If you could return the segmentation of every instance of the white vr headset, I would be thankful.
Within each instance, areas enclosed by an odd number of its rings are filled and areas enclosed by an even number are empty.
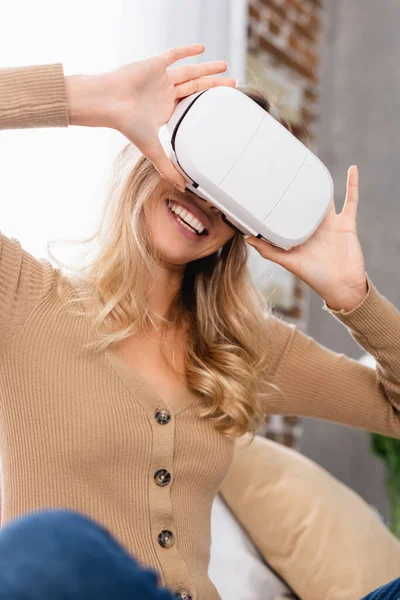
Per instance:
[[[225,222],[245,235],[263,238],[269,242],[286,250],[298,245],[310,238],[325,216],[333,198],[333,183],[331,175],[323,163],[301,142],[270,114],[244,93],[234,88],[222,86],[190,95],[179,102],[167,124],[160,129],[159,137],[165,152],[184,177],[190,190],[200,197],[209,201],[221,211]]]

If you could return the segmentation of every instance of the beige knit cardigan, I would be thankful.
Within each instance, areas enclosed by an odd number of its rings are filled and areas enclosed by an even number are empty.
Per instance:
[[[210,551],[210,514],[212,502],[232,462],[234,442],[219,434],[210,422],[197,416],[202,398],[185,384],[165,403],[150,384],[114,347],[96,355],[80,351],[83,344],[94,338],[87,316],[74,317],[67,313],[63,303],[74,295],[68,279],[45,259],[38,260],[22,248],[19,240],[0,235],[0,440],[3,495],[2,519],[3,523],[30,511],[52,507],[65,507],[85,513],[108,528],[133,556],[159,573],[161,582],[183,597],[184,590],[195,600],[217,600],[219,596],[207,573]],[[394,306],[379,292],[368,278],[368,294],[359,306],[347,313],[323,307],[346,326],[357,342],[378,360],[375,371],[341,354],[334,353],[289,324],[270,316],[270,362],[265,377],[281,389],[271,397],[268,413],[316,417],[400,438],[400,315]],[[62,63],[0,70],[0,129],[69,126],[66,90]],[[169,473],[170,482],[162,486],[161,468]]]

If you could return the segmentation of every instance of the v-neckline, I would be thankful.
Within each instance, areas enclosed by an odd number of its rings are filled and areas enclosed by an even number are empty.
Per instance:
[[[190,389],[187,380],[174,391],[168,399],[164,399],[145,377],[125,359],[118,345],[114,343],[106,347],[103,351],[104,355],[113,368],[114,372],[122,382],[133,397],[142,404],[153,410],[159,408],[168,408],[175,416],[196,402],[201,402],[201,394]],[[83,301],[82,305],[90,324],[93,325],[90,316],[90,311],[93,307],[93,301],[88,299],[89,309]],[[96,336],[96,332],[91,333]]]
[[[126,360],[118,344],[112,344],[104,350],[115,371],[134,397],[139,393],[142,398],[151,403],[154,408],[167,408],[172,411],[175,415],[181,412],[196,401],[198,397],[189,387],[186,380],[167,398],[163,398],[155,388],[151,385],[150,381]]]

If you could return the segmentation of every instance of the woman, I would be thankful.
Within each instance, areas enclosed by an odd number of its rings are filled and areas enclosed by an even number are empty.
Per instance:
[[[325,309],[347,326],[357,341],[378,360],[376,371],[323,347],[300,331],[269,314],[247,273],[245,239],[223,222],[218,209],[184,189],[184,180],[166,158],[158,140],[158,128],[168,120],[179,98],[212,85],[235,85],[236,81],[203,77],[225,71],[225,62],[169,68],[176,60],[203,52],[204,46],[191,44],[101,75],[64,75],[61,64],[1,70],[0,75],[0,127],[5,128],[79,125],[113,127],[130,139],[115,163],[115,175],[99,231],[89,240],[97,243],[97,254],[77,275],[68,278],[46,261],[37,261],[17,241],[0,234],[1,448],[4,523],[33,511],[64,508],[68,511],[26,516],[7,526],[0,536],[0,555],[7,556],[0,569],[0,583],[13,599],[26,584],[20,573],[33,573],[28,598],[59,597],[78,598],[85,583],[85,599],[107,597],[111,580],[121,585],[112,597],[168,598],[151,582],[139,592],[133,559],[157,572],[161,583],[170,588],[178,599],[216,600],[219,596],[208,576],[211,504],[231,462],[234,438],[254,428],[266,414],[308,415],[400,437],[400,392],[399,313],[376,289],[365,272],[363,256],[356,230],[358,176],[356,167],[349,169],[345,207],[336,215],[334,200],[323,223],[308,242],[288,253],[251,237],[246,240],[263,256],[285,266],[321,295]],[[109,539],[109,535],[75,513],[84,514],[111,532],[121,546]],[[270,103],[255,92],[243,89],[268,110]],[[104,595],[89,586],[101,583]],[[86,578],[82,575],[81,562],[86,566]],[[28,558],[21,560],[21,546]],[[8,569],[15,575],[6,581]]]

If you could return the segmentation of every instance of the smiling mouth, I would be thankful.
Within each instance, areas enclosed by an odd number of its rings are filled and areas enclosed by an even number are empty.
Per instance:
[[[171,200],[167,198],[166,203],[166,205],[168,209],[174,218],[184,226],[186,227],[193,233],[197,236],[200,237],[208,236],[208,231],[204,228],[202,232],[200,233],[189,223],[179,215],[172,210],[171,209],[170,204]]]

